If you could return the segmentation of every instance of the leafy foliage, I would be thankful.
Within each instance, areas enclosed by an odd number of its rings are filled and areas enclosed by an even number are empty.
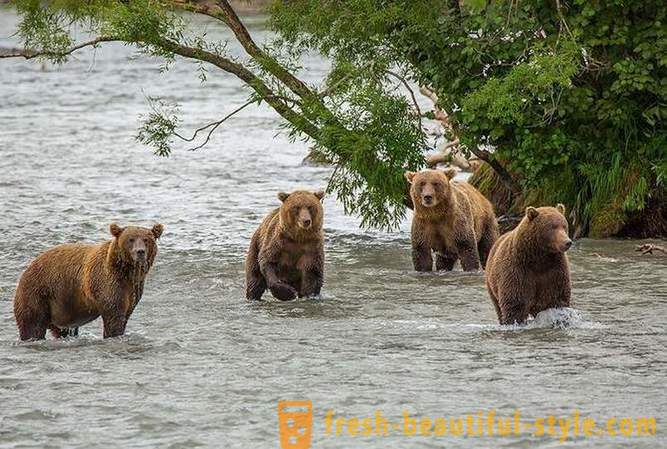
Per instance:
[[[403,197],[404,191],[403,170],[416,169],[423,165],[422,151],[425,144],[419,117],[402,95],[394,94],[395,86],[382,71],[358,79],[355,66],[340,64],[332,74],[327,91],[320,94],[310,87],[302,88],[290,72],[296,72],[301,49],[293,46],[281,46],[280,42],[270,43],[260,51],[248,51],[251,61],[242,63],[226,54],[226,43],[210,42],[194,28],[186,35],[187,19],[172,9],[181,7],[190,11],[197,11],[197,2],[177,1],[164,3],[158,0],[133,0],[129,2],[109,0],[55,0],[47,3],[37,0],[12,0],[22,17],[20,33],[26,47],[41,53],[43,57],[57,63],[65,62],[68,50],[74,43],[71,33],[73,27],[83,25],[89,33],[133,44],[143,51],[164,58],[164,69],[168,68],[179,48],[185,48],[186,56],[199,61],[197,76],[204,82],[211,63],[238,76],[255,91],[250,99],[264,100],[286,119],[285,126],[291,138],[308,140],[319,154],[336,166],[328,186],[328,192],[335,193],[347,212],[361,215],[363,225],[389,229],[396,226],[404,215]],[[137,134],[137,140],[151,147],[157,155],[164,156],[171,154],[176,138],[188,141],[194,139],[183,138],[178,132],[180,122],[178,108],[157,98],[149,98],[151,111],[143,117],[143,122]],[[386,68],[389,64],[376,56],[373,67]],[[197,130],[214,130],[218,125],[211,124]],[[224,26],[229,17],[223,18],[217,24]]]
[[[665,121],[667,117],[667,42],[666,11],[661,1],[628,2],[621,0],[594,2],[583,0],[545,2],[534,0],[515,1],[387,0],[353,0],[330,2],[311,0],[277,0],[272,7],[272,23],[286,43],[300,48],[315,48],[335,60],[334,73],[339,67],[360,66],[368,61],[389,61],[404,68],[414,80],[432,87],[440,97],[440,106],[448,113],[462,142],[469,147],[487,145],[495,148],[494,157],[510,169],[520,181],[525,198],[539,198],[545,202],[566,202],[578,227],[584,230],[590,225],[591,234],[606,235],[630,214],[644,209],[652,198],[664,202],[664,183],[667,160]],[[613,216],[615,226],[597,225],[596,216]],[[343,87],[352,91],[358,88],[352,85]]]

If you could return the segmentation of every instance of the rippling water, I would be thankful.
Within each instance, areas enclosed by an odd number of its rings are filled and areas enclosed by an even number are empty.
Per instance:
[[[323,187],[331,169],[301,165],[307,147],[290,143],[279,131],[280,119],[265,107],[250,107],[224,125],[207,148],[196,152],[179,151],[171,159],[159,159],[133,141],[139,114],[147,110],[144,95],[162,95],[181,103],[186,126],[197,126],[220,117],[244,102],[248,92],[232,77],[211,70],[206,84],[198,82],[196,65],[179,60],[168,73],[159,73],[160,61],[136,54],[132,49],[114,43],[94,51],[84,51],[62,68],[13,60],[0,60],[0,255],[0,447],[206,447],[257,448],[278,447],[277,400],[311,399],[314,407],[313,447],[523,447],[562,447],[556,438],[525,435],[501,438],[369,437],[325,436],[324,417],[328,408],[343,416],[372,416],[376,410],[398,421],[404,409],[417,416],[457,416],[492,409],[510,416],[518,408],[524,416],[567,415],[575,409],[594,418],[650,416],[658,418],[658,437],[568,439],[564,447],[665,448],[666,373],[667,257],[636,255],[633,242],[580,240],[571,251],[574,310],[548,311],[523,328],[498,326],[481,274],[414,274],[410,262],[409,220],[395,233],[364,231],[331,198],[325,202],[326,274],[322,300],[247,304],[243,295],[244,257],[251,234],[266,212],[278,204],[277,191]],[[148,224],[158,221],[166,226],[156,264],[123,339],[102,340],[99,320],[81,328],[81,338],[18,344],[11,304],[17,279],[31,259],[50,246],[71,241],[107,240],[110,222]],[[15,14],[0,8],[0,46],[14,46]],[[328,65],[315,57],[307,59],[303,77],[312,83],[322,79]],[[261,40],[268,36],[257,19],[251,30]]]

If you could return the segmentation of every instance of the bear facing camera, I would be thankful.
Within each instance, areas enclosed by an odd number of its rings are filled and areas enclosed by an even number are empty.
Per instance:
[[[291,193],[279,192],[278,197],[282,204],[267,215],[252,237],[246,260],[246,299],[251,300],[260,300],[267,287],[275,298],[285,301],[303,297],[318,296],[323,285],[324,259],[323,208],[321,202],[325,192],[296,191]]]

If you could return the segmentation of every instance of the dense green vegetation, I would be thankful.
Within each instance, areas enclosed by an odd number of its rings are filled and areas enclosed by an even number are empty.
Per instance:
[[[27,48],[22,57],[44,57],[62,63],[76,45],[71,36],[72,25],[81,26],[99,38],[83,44],[87,46],[114,39],[137,45],[141,50],[164,57],[168,64],[177,55],[209,64],[234,75],[254,90],[249,102],[265,101],[283,117],[290,137],[309,141],[317,155],[336,166],[329,187],[349,212],[361,215],[363,225],[391,228],[404,216],[402,171],[422,167],[425,142],[419,111],[401,91],[408,81],[430,87],[439,97],[439,107],[448,113],[453,131],[467,150],[492,163],[495,173],[485,166],[481,185],[490,196],[502,184],[510,211],[517,212],[527,204],[564,202],[571,213],[570,218],[580,234],[615,235],[629,225],[641,228],[638,234],[667,234],[666,184],[667,178],[667,30],[664,4],[657,1],[562,1],[350,0],[276,0],[271,4],[271,22],[279,38],[261,49],[253,40],[227,1],[89,0],[59,0],[46,3],[35,0],[13,0],[23,19],[19,33]],[[156,99],[138,138],[153,147],[158,155],[168,155],[181,134],[176,108]],[[229,55],[223,42],[212,42],[188,27],[181,10],[208,15],[231,30],[250,58],[246,63]],[[300,53],[314,49],[330,57],[334,63],[325,88],[317,90],[294,76]],[[204,134],[219,125],[212,124],[200,131]]]
[[[287,42],[297,48],[316,48],[336,61],[333,73],[361,67],[370,59],[399,67],[416,82],[430,87],[439,95],[440,105],[448,113],[460,140],[473,152],[488,145],[496,149],[492,157],[510,173],[516,184],[515,204],[564,202],[572,212],[570,217],[580,231],[602,236],[617,233],[632,217],[643,213],[662,214],[664,232],[667,167],[667,135],[664,124],[667,117],[667,31],[665,3],[657,1],[512,1],[460,2],[448,0],[410,0],[398,1],[356,0],[329,2],[310,0],[274,1],[271,21]],[[361,76],[374,77],[369,70]]]

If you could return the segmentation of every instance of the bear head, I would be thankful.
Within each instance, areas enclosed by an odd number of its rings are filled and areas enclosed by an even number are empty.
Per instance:
[[[133,226],[121,227],[114,223],[110,225],[110,231],[115,240],[121,260],[131,265],[138,266],[151,266],[156,255],[157,251],[156,241],[162,234],[164,225],[156,224],[151,228],[137,227]]]
[[[279,192],[278,197],[282,203],[280,210],[280,218],[281,222],[286,229],[300,233],[318,232],[322,228],[323,218],[323,209],[321,201],[324,196],[324,192],[295,191],[291,193]]]
[[[555,207],[527,207],[524,219],[522,221],[522,232],[526,232],[530,234],[532,240],[539,243],[548,253],[565,253],[571,246],[573,241],[569,238],[568,229],[568,224],[564,215],[565,211],[565,205],[559,204]]]
[[[431,208],[446,202],[451,196],[451,192],[450,181],[457,173],[456,169],[451,168],[446,170],[425,169],[419,172],[413,172],[407,171],[404,175],[410,185],[410,193],[415,209],[422,207],[427,208]]]

